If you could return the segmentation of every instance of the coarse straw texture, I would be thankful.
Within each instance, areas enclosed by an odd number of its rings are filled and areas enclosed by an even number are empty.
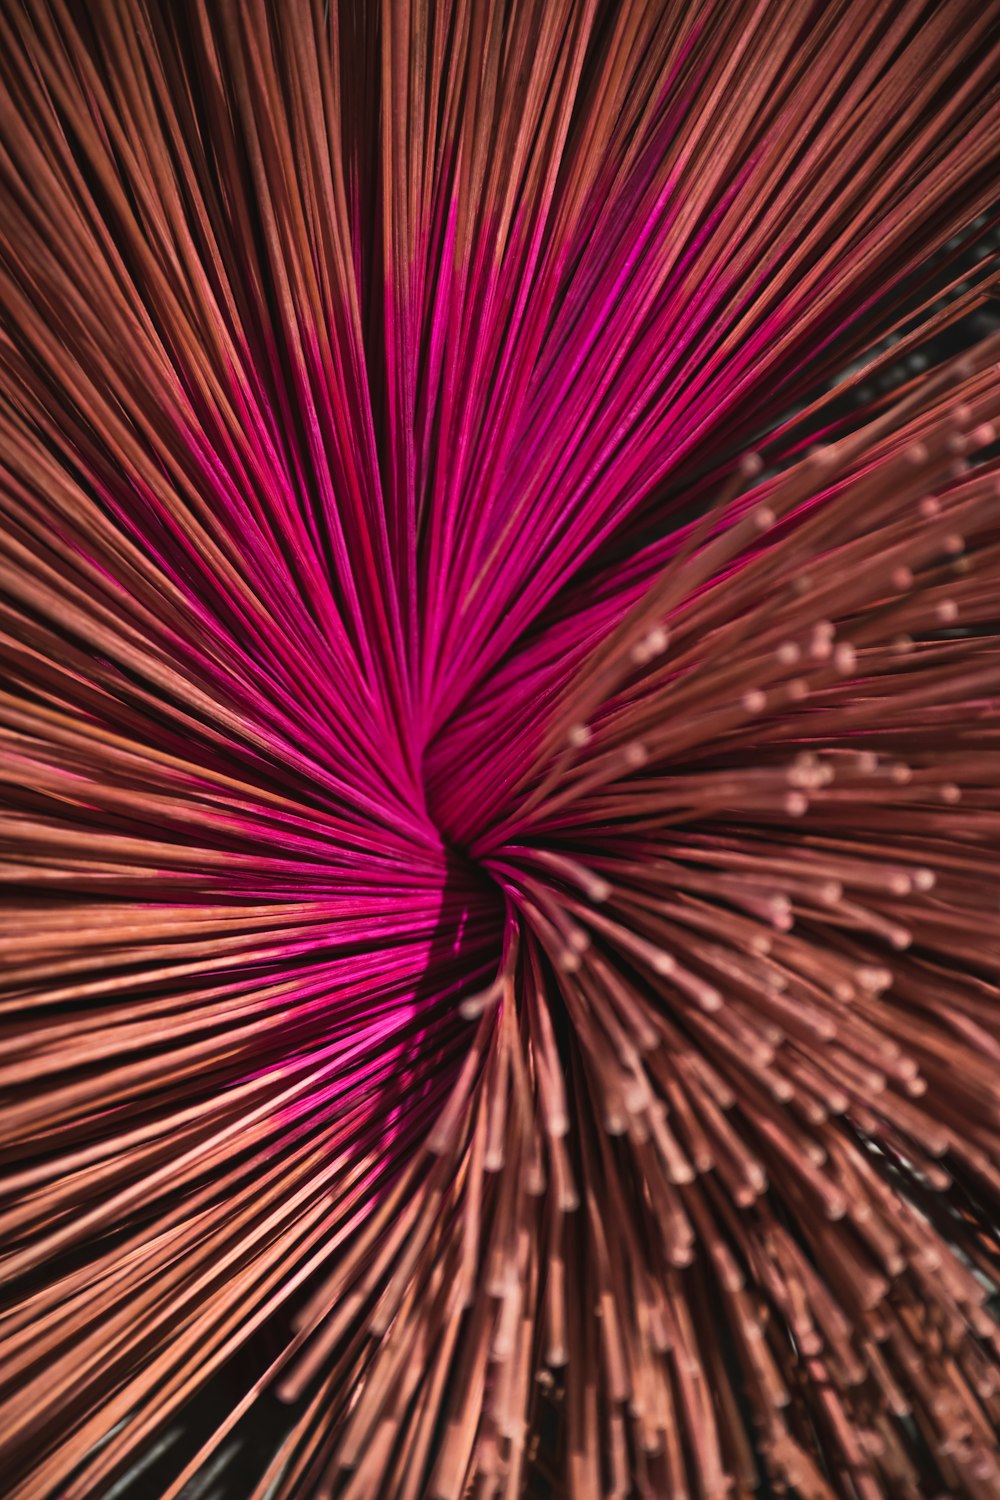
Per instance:
[[[1000,283],[1000,12],[988,0],[7,0],[0,4],[0,1150],[0,1485],[7,1500],[185,1500],[744,1499],[754,1492],[826,1500],[1000,1496],[1000,464],[1000,336],[953,359],[928,358],[933,339],[986,306]]]

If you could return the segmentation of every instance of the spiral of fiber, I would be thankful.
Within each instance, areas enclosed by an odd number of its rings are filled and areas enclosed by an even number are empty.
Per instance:
[[[1000,286],[1000,6],[988,0],[96,0],[3,0],[0,34],[0,1486],[8,1500],[464,1500],[744,1500],[753,1493],[817,1500],[997,1500],[1000,1483],[1000,335],[987,333],[956,357],[926,353],[988,309]]]

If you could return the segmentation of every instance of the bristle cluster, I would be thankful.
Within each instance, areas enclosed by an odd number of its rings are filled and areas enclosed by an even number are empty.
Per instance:
[[[33,0],[0,7],[0,883],[0,1470],[9,1500],[224,1494],[239,1500],[743,1499],[759,1488],[821,1500],[1000,1495],[1000,463],[1000,336],[885,392],[885,366],[985,304],[999,278],[1000,44],[993,5],[722,0],[386,0],[383,4],[261,0]],[[255,1428],[271,1443],[237,1476],[232,1456]]]

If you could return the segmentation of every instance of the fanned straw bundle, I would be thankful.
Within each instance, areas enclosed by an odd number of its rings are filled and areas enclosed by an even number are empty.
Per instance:
[[[1000,1334],[991,1305],[1000,1275],[1000,740],[1000,338],[950,364],[926,365],[926,341],[985,303],[999,274],[1000,58],[997,5],[979,0],[342,0],[9,0],[0,17],[0,537],[2,988],[0,1031],[0,1482],[8,1499],[228,1495],[241,1500],[407,1500],[542,1496],[739,1500],[753,1492],[859,1499],[1000,1495]],[[887,396],[884,371],[913,354],[904,386]]]

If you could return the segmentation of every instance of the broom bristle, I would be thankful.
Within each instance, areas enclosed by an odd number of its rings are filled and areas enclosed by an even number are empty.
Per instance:
[[[947,361],[924,351],[985,308],[1000,278],[1000,18],[995,4],[914,0],[654,0],[217,0],[15,0],[0,7],[0,875],[5,893],[0,948],[0,1470],[9,1499],[226,1494],[242,1500],[460,1500],[543,1496],[736,1500],[755,1491],[821,1500],[1000,1495],[1000,896],[1000,334]]]

